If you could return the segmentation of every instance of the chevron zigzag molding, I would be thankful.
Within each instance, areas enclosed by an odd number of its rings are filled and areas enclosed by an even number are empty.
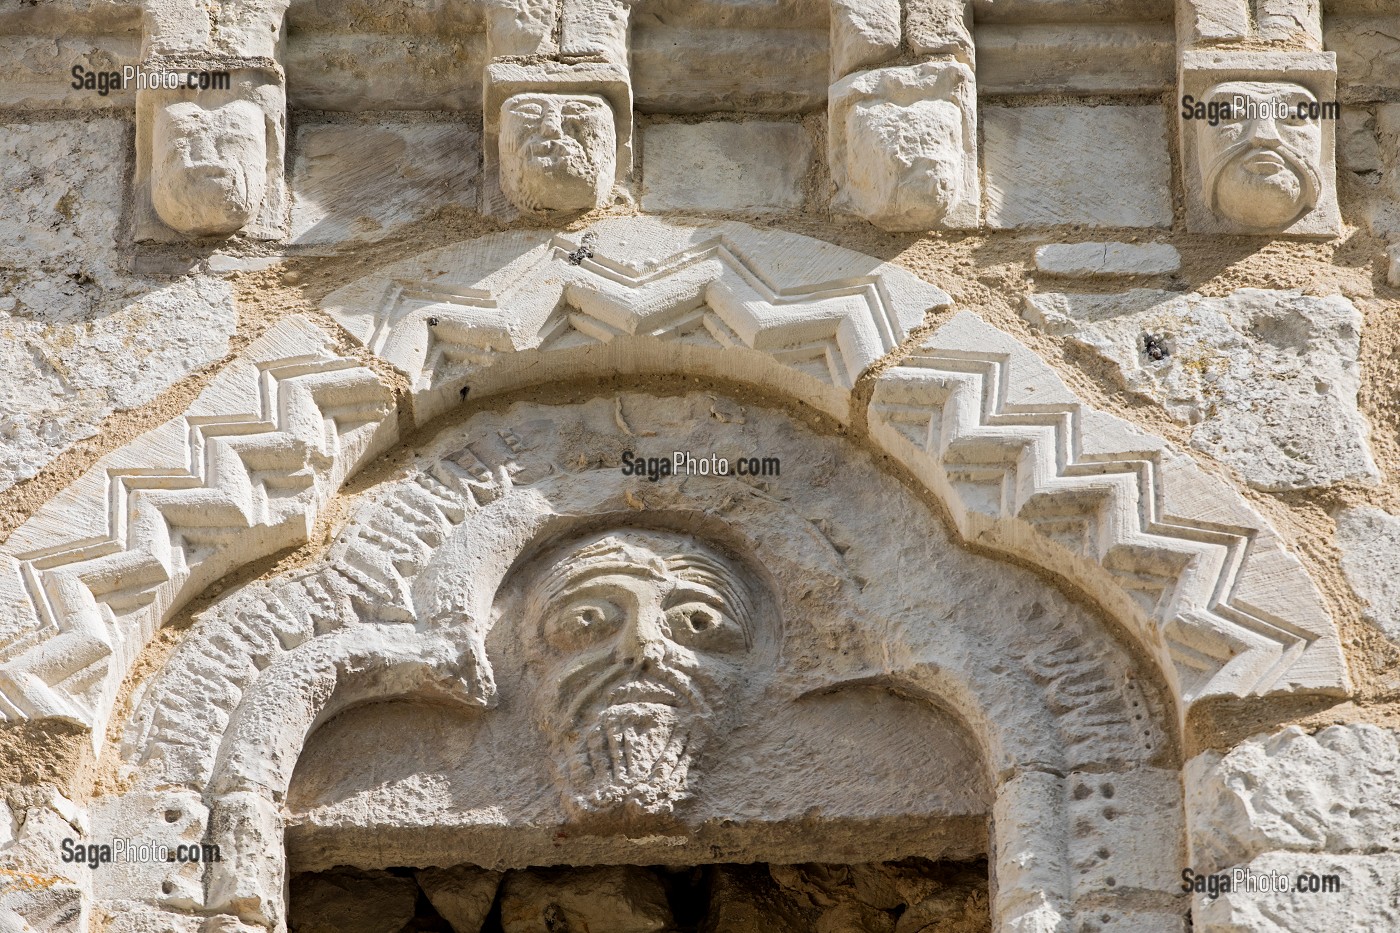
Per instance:
[[[1347,676],[1336,632],[1316,589],[1299,562],[1285,550],[1265,521],[1229,486],[1206,475],[1191,459],[1162,440],[1080,402],[1045,364],[1021,344],[965,311],[879,380],[868,420],[874,441],[939,494],[965,540],[1023,558],[1076,582],[1111,610],[1157,658],[1181,698],[1181,712],[1204,697],[1258,695],[1276,691],[1345,692]]]
[[[106,457],[13,533],[0,551],[0,604],[13,632],[0,649],[0,718],[57,718],[92,728],[95,742],[102,734],[102,721],[129,666],[164,620],[190,597],[221,576],[261,556],[305,540],[320,509],[352,471],[397,439],[391,393],[368,368],[335,352],[331,341],[307,319],[295,317],[281,321],[216,378],[187,412]]]
[[[849,389],[871,364],[897,347],[930,310],[949,307],[950,296],[903,270],[810,238],[728,222],[699,228],[676,226],[646,217],[606,220],[582,234],[501,234],[434,251],[392,266],[328,296],[324,307],[334,318],[412,380],[418,423],[429,421],[468,396],[598,371],[700,374],[767,385],[807,401],[841,421],[849,421]]]

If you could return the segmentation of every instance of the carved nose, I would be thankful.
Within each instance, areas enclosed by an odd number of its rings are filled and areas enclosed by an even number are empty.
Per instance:
[[[661,624],[662,616],[659,610],[643,610],[624,634],[624,642],[622,646],[624,664],[645,670],[662,662],[666,653],[666,638]]]

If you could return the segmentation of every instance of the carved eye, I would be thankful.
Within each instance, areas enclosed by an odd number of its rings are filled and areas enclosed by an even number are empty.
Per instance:
[[[609,601],[591,599],[569,604],[551,616],[546,625],[545,636],[550,643],[562,648],[578,648],[595,642],[613,630],[615,621],[620,617],[621,611]]]
[[[719,608],[706,602],[689,601],[667,609],[666,619],[671,638],[676,642],[691,648],[712,653],[726,653],[743,651],[746,646],[744,633],[740,625]]]

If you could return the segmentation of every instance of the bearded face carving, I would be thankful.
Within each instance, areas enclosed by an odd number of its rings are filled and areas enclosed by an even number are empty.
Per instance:
[[[751,598],[742,578],[725,558],[688,537],[664,532],[625,531],[593,536],[569,548],[528,591],[529,633],[542,641],[550,657],[539,714],[541,727],[554,738],[557,759],[570,790],[567,803],[574,812],[593,813],[622,809],[645,814],[666,813],[688,796],[688,773],[707,742],[720,727],[724,703],[742,683],[744,665],[754,646]]]
[[[1197,147],[1205,202],[1217,215],[1242,226],[1261,231],[1286,229],[1316,207],[1322,192],[1322,131],[1318,122],[1299,115],[1299,104],[1317,106],[1317,98],[1306,88],[1294,83],[1235,81],[1215,85],[1203,99],[1207,105],[1224,104],[1230,112],[1215,128],[1200,123],[1197,130]]]
[[[151,195],[153,207],[163,223],[182,233],[195,236],[230,235],[250,223],[257,215],[264,198],[267,181],[267,132],[264,112],[257,104],[243,100],[230,100],[213,107],[189,100],[156,107],[152,127]]]
[[[520,93],[508,98],[501,106],[499,144],[500,183],[503,194],[519,209],[534,212],[577,211],[592,209],[605,203],[614,183],[616,171],[616,131],[612,107],[602,96],[585,94]]]

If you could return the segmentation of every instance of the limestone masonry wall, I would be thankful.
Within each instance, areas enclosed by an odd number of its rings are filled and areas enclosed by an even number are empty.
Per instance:
[[[0,931],[576,930],[602,916],[618,930],[1379,931],[1400,928],[1400,77],[1400,3],[1391,0],[229,0],[0,0]],[[74,864],[68,849],[128,838],[219,847],[217,862]],[[781,463],[781,475],[629,475],[625,464],[675,453]],[[1218,887],[1237,870],[1288,875],[1288,892]]]

